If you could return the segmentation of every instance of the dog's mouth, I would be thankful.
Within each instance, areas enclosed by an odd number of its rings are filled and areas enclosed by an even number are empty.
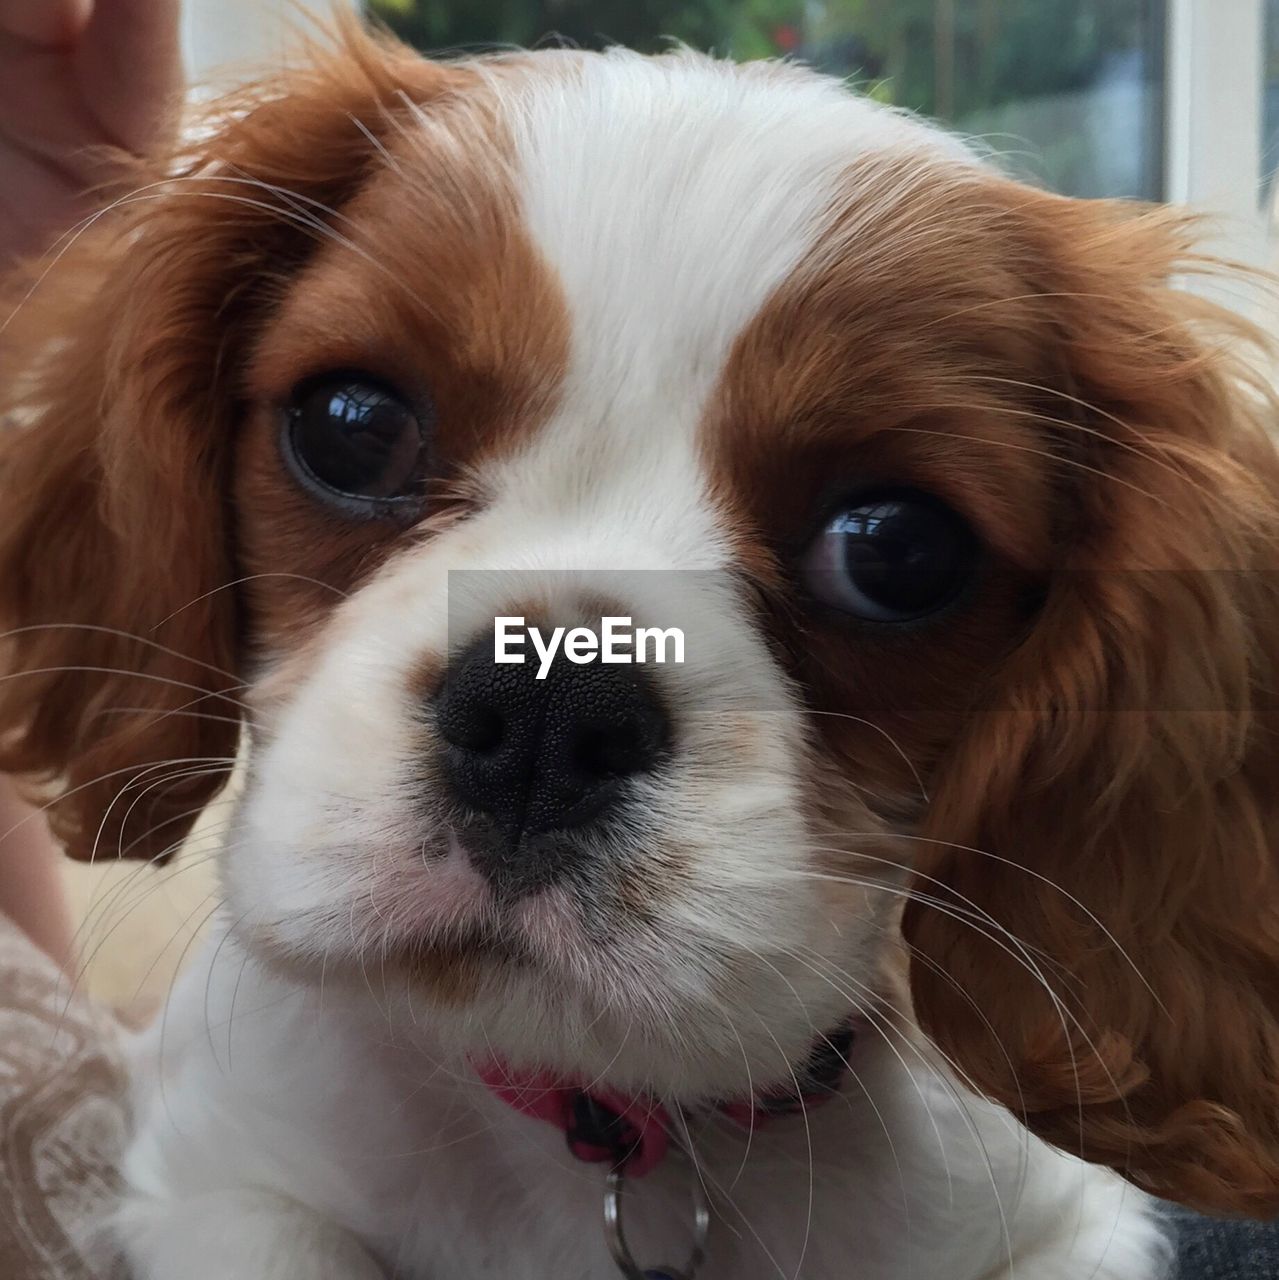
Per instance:
[[[433,985],[454,985],[459,971],[473,975],[511,968],[544,970],[564,976],[582,964],[591,947],[578,897],[568,885],[521,880],[517,869],[495,878],[487,864],[492,848],[484,847],[478,854],[473,846],[474,832],[449,829],[442,836],[437,854],[427,856],[425,869],[420,868],[409,896],[413,902],[400,915],[402,932],[391,942],[413,974]]]
[[[477,928],[467,934],[443,940],[424,939],[412,942],[401,949],[400,964],[412,979],[451,1004],[476,993],[480,984],[506,970],[534,968],[534,958],[518,938],[506,932]]]
[[[281,929],[270,925],[238,926],[242,943],[267,965],[301,980],[340,981],[344,975],[360,982],[375,981],[398,988],[404,983],[450,1005],[460,1005],[517,972],[550,971],[545,956],[538,954],[521,930],[497,916],[486,916],[461,922],[454,920],[392,933],[368,931],[359,947],[344,949],[314,947],[296,927]]]
[[[355,897],[346,921],[344,945],[322,947],[314,941],[333,932],[328,915],[310,928],[305,916],[252,926],[242,922],[238,930],[243,941],[265,961],[298,977],[384,975],[454,1006],[485,993],[499,996],[512,976],[542,977],[562,990],[586,989],[618,939],[617,920],[602,907],[589,907],[581,885],[540,883],[513,893],[510,879],[497,883],[469,848],[470,833],[459,834],[449,826],[416,856],[402,858],[395,873]]]
[[[531,979],[564,994],[592,987],[591,973],[605,960],[597,943],[592,942],[567,894],[551,888],[510,901],[493,898],[486,909],[462,924],[450,920],[448,928],[428,927],[389,948],[389,962],[429,999],[454,1008],[476,1001],[482,996],[500,999],[510,997],[512,979]]]
[[[448,823],[424,851],[421,865],[414,866],[412,882],[403,885],[397,910],[423,937],[474,938],[506,937],[523,940],[532,950],[560,956],[567,937],[585,943],[590,922],[608,914],[608,902],[615,897],[618,880],[610,854],[571,831],[530,835],[514,848],[507,847],[482,823]]]

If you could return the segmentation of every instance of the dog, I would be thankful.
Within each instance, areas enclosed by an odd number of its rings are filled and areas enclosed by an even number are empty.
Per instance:
[[[1174,210],[1060,198],[1016,182],[961,140],[799,65],[556,50],[437,62],[350,28],[301,67],[227,98],[12,292],[3,341],[0,766],[43,788],[54,827],[72,855],[166,860],[211,807],[223,890],[209,938],[136,1048],[136,1112],[115,1231],[137,1275],[151,1280],[665,1276],[887,1280],[1155,1280],[1169,1264],[1155,1196],[1227,1213],[1279,1212],[1279,917],[1276,913],[1279,469],[1246,324],[1173,283],[1196,266],[1193,220]],[[682,661],[610,661],[580,639],[622,621],[683,645]],[[543,662],[497,658],[539,629],[564,644]],[[239,759],[242,788],[219,795]]]

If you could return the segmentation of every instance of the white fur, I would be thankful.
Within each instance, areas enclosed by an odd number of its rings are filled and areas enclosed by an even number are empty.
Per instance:
[[[181,979],[166,1021],[141,1042],[140,1133],[125,1170],[134,1192],[120,1221],[140,1276],[192,1280],[410,1277],[599,1279],[614,1273],[600,1232],[602,1173],[571,1158],[555,1129],[512,1112],[480,1085],[464,1059],[390,1024],[366,988],[307,989],[271,977],[232,940],[212,943]],[[854,1075],[838,1099],[803,1119],[781,1121],[749,1137],[725,1121],[693,1122],[694,1150],[717,1203],[706,1280],[846,1280],[1079,1280],[1150,1280],[1161,1273],[1166,1252],[1143,1196],[1108,1173],[1047,1149],[998,1109],[961,1091],[914,1045],[868,1037],[852,1056]],[[673,1157],[632,1190],[625,1223],[644,1266],[681,1259],[689,1227],[689,1167]],[[379,974],[371,968],[368,980],[380,998]],[[356,1240],[368,1251],[357,1264]]]
[[[522,448],[484,468],[485,507],[457,526],[399,553],[331,615],[313,657],[279,656],[259,680],[271,706],[222,863],[228,906],[219,938],[181,980],[158,1029],[139,1043],[139,1128],[126,1168],[130,1192],[117,1224],[145,1280],[348,1280],[392,1274],[420,1280],[537,1277],[594,1280],[613,1273],[600,1230],[601,1172],[571,1159],[555,1131],[510,1112],[481,1087],[468,1062],[490,1052],[678,1100],[748,1093],[752,1082],[781,1079],[814,1037],[875,992],[907,867],[904,851],[847,786],[840,830],[813,829],[810,789],[827,768],[808,739],[799,698],[754,626],[699,451],[698,427],[733,340],[815,243],[849,163],[869,148],[970,163],[955,141],[795,68],[736,69],[688,55],[653,58],[546,54],[536,73],[492,77],[515,146],[525,227],[561,283],[572,326],[571,362],[551,421]],[[703,1280],[1012,1280],[1154,1280],[1165,1253],[1143,1197],[1110,1175],[1046,1149],[1001,1111],[966,1094],[922,1044],[883,1025],[862,1036],[843,1094],[821,1111],[748,1137],[722,1122],[698,1122],[692,1145],[718,1215]],[[681,715],[680,768],[647,784],[634,828],[603,859],[591,902],[573,888],[552,890],[502,917],[537,957],[536,968],[493,976],[464,1004],[437,1001],[383,961],[418,939],[444,940],[495,912],[452,834],[423,814],[419,762],[433,742],[412,679],[424,660],[441,659],[533,589],[550,608],[571,614],[600,571],[640,625],[686,625],[687,665],[660,669],[659,688]],[[636,1191],[629,1227],[645,1264],[678,1261],[687,1222],[687,1170],[669,1160]],[[813,875],[813,841],[851,832],[869,856],[897,859],[895,879],[873,864],[880,893]],[[661,886],[660,850],[679,850],[682,878],[641,923],[616,908],[616,864]],[[283,951],[313,976],[283,977],[261,958]]]

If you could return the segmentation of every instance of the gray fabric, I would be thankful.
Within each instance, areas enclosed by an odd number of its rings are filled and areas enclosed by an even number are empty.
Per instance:
[[[110,1013],[70,988],[54,964],[0,914],[0,1276],[5,1280],[123,1280],[123,1267],[106,1240],[91,1228],[114,1201],[118,1182],[116,1169],[127,1129],[126,1083],[118,1025]]]
[[[1178,1267],[1176,1280],[1279,1280],[1279,1224],[1219,1220],[1197,1216],[1177,1209],[1173,1214],[1177,1243]]]

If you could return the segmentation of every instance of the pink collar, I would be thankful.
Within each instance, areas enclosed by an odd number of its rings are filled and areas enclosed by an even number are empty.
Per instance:
[[[666,1154],[673,1126],[671,1114],[661,1102],[646,1096],[628,1097],[602,1085],[586,1086],[550,1072],[518,1072],[495,1060],[478,1067],[478,1076],[493,1094],[520,1113],[551,1123],[564,1133],[570,1150],[579,1160],[607,1163],[633,1177],[642,1176],[656,1167]],[[742,1100],[717,1102],[714,1107],[744,1129],[753,1130],[782,1116],[800,1114],[828,1101],[839,1089],[848,1070],[848,1058],[861,1024],[851,1018],[831,1033],[819,1037],[804,1064],[796,1069],[794,1086],[772,1090]]]

